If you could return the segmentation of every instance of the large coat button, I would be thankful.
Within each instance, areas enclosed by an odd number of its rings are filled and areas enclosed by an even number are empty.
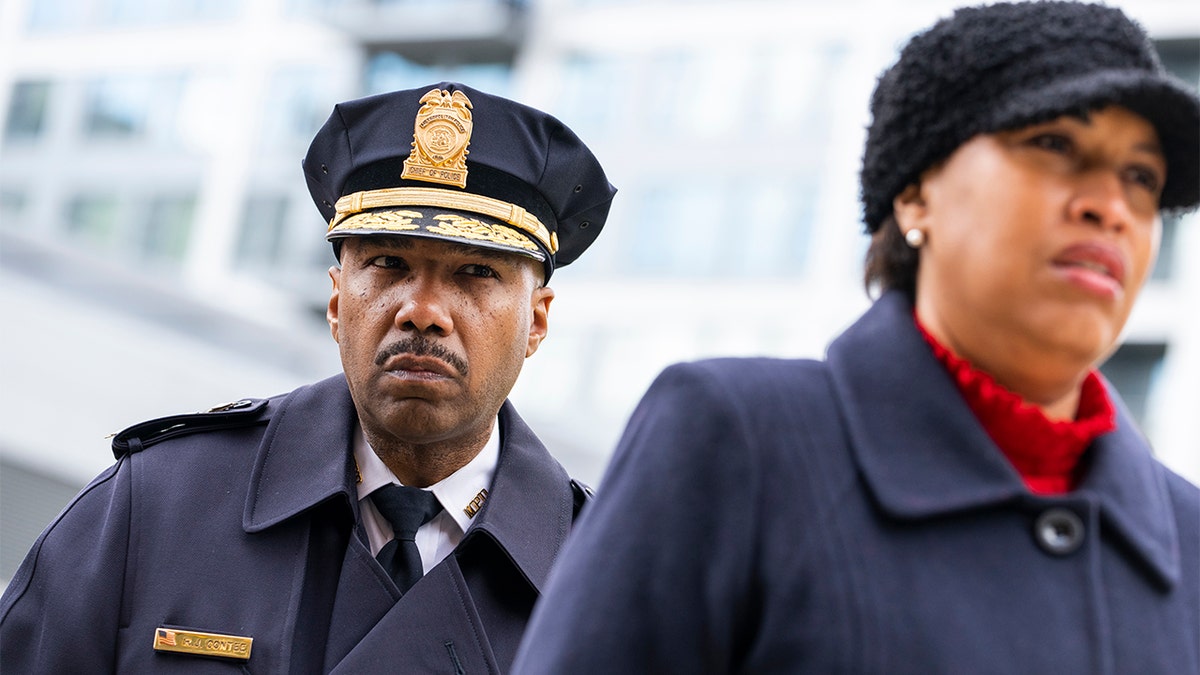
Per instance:
[[[1051,554],[1061,556],[1069,555],[1075,551],[1082,545],[1085,534],[1084,524],[1080,517],[1071,510],[1063,508],[1051,508],[1044,512],[1036,519],[1034,531],[1036,540],[1043,550]]]

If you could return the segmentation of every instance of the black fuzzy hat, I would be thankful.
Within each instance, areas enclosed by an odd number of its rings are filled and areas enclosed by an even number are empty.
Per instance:
[[[1163,209],[1192,208],[1200,201],[1200,105],[1196,93],[1166,74],[1145,31],[1117,9],[1099,5],[1057,1],[1001,4],[963,8],[911,39],[901,52],[898,61],[880,76],[871,103],[871,116],[860,177],[865,226],[873,233],[892,212],[892,200],[907,186],[917,181],[921,173],[944,159],[975,135],[1019,128],[1071,113],[1080,114],[1116,103],[1146,118],[1155,126],[1167,159],[1168,173],[1160,204]]]

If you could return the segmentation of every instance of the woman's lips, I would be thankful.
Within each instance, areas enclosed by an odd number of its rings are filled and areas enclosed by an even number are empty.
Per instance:
[[[1052,264],[1071,282],[1087,291],[1107,297],[1114,297],[1124,290],[1126,275],[1126,266],[1124,258],[1116,247],[1098,242],[1086,242],[1068,247],[1052,260]]]

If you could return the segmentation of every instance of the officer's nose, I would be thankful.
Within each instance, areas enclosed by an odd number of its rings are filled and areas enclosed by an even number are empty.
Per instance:
[[[406,283],[400,293],[399,304],[395,317],[395,324],[403,330],[442,336],[450,334],[454,328],[450,305],[451,291],[433,280],[416,275]]]

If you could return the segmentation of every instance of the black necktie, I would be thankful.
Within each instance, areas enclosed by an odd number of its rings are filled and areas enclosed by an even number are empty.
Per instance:
[[[418,529],[439,513],[442,507],[433,492],[417,488],[390,484],[373,491],[370,496],[377,509],[393,525],[394,539],[386,544],[375,557],[390,574],[402,593],[406,592],[424,574],[420,554],[415,542],[415,535]]]

